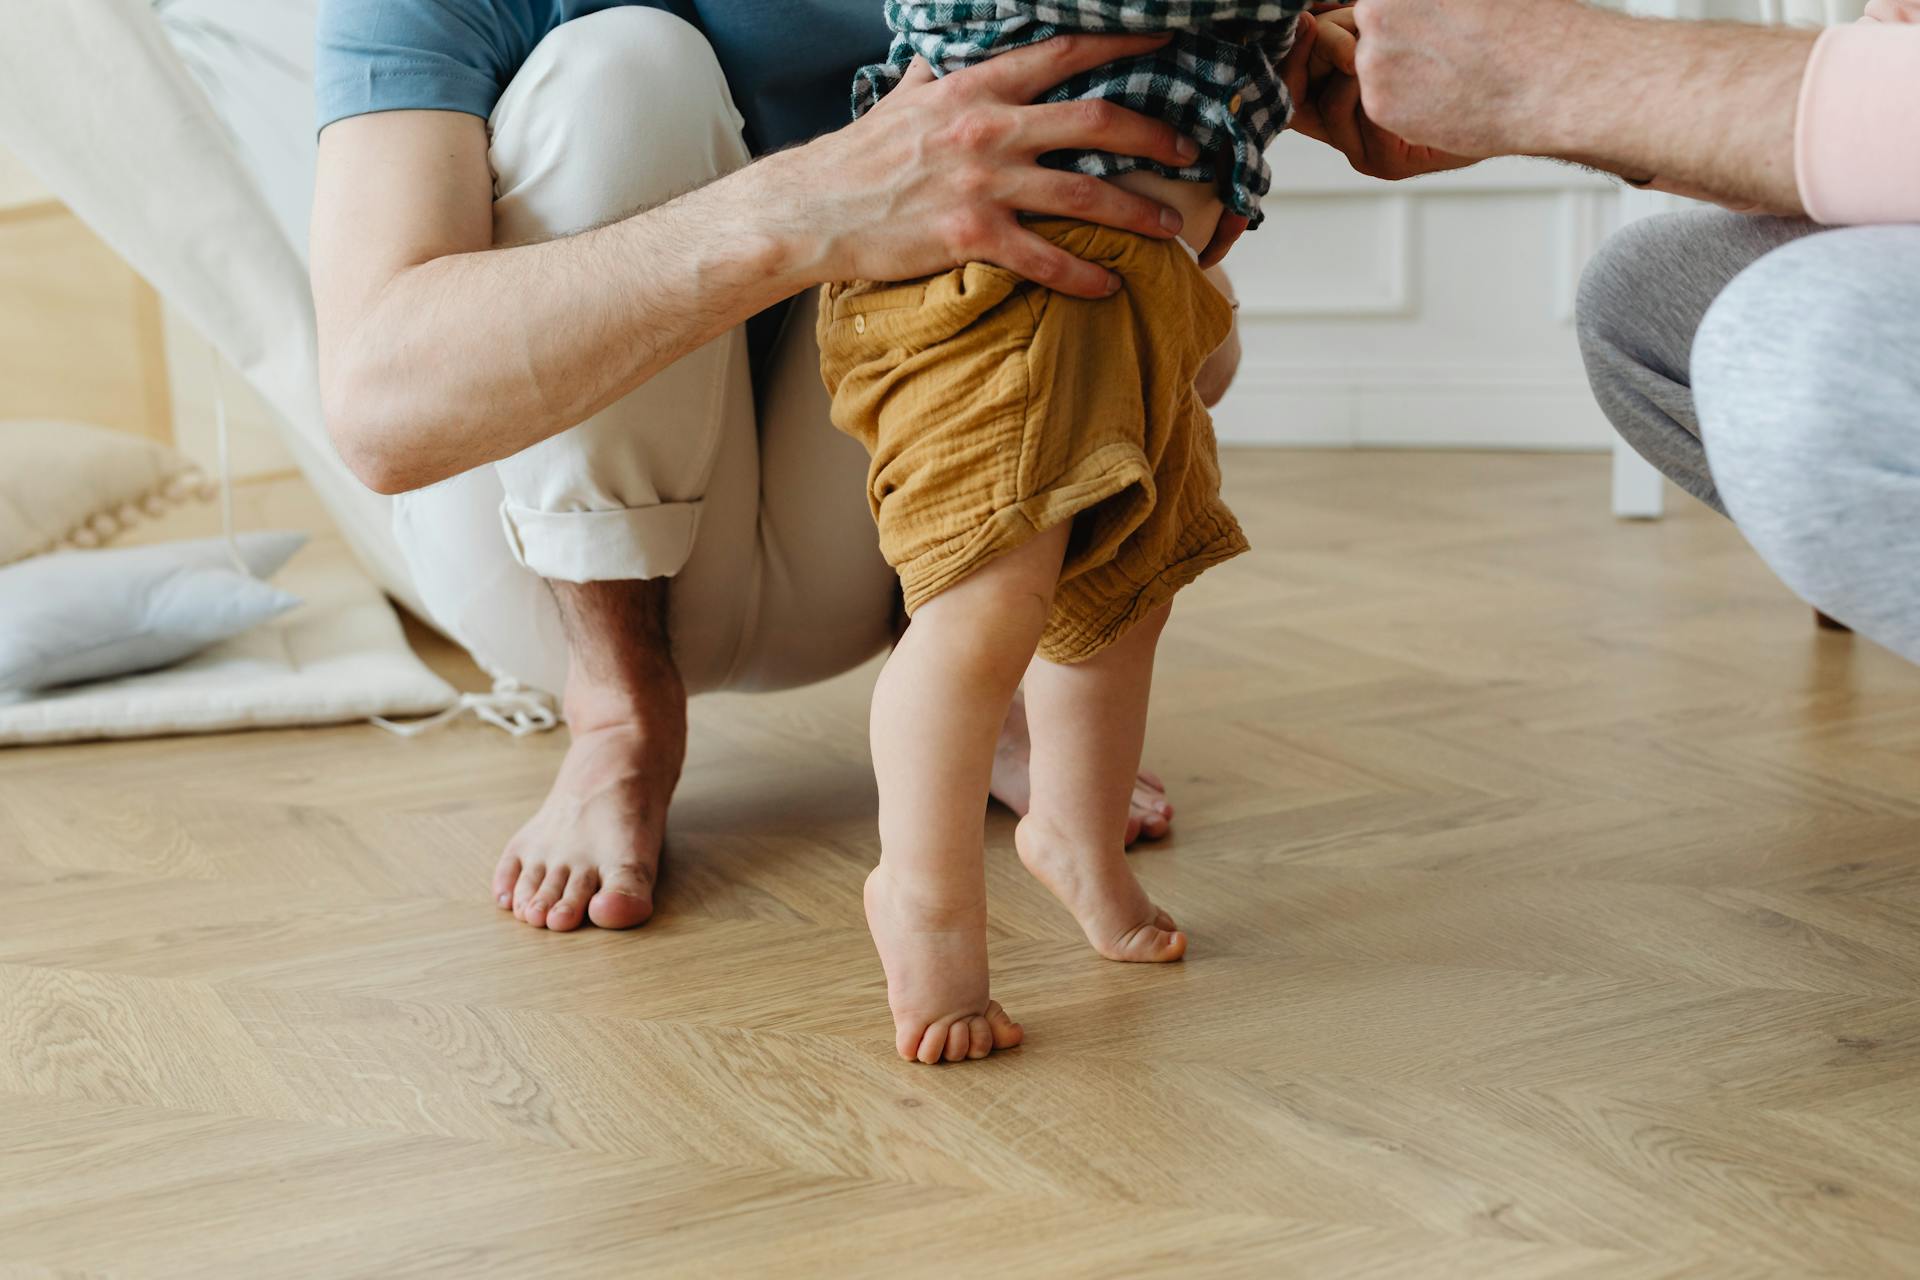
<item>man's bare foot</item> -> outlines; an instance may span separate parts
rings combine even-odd
[[[684,761],[687,735],[685,687],[671,657],[666,625],[667,580],[550,584],[568,634],[570,660],[564,703],[571,743],[552,788],[540,809],[509,842],[493,874],[492,893],[497,904],[531,926],[569,932],[589,921],[603,928],[632,928],[650,918],[668,807]]]
[[[868,875],[863,896],[869,925],[887,977],[888,999],[896,1027],[896,1049],[902,1058],[928,1064],[984,1057],[994,1050],[1019,1045],[1024,1032],[989,995],[985,900],[951,907],[931,900],[896,882],[883,864]]]
[[[685,742],[667,743],[628,722],[574,731],[573,740],[545,803],[508,844],[492,877],[495,902],[529,925],[565,932],[589,921],[603,928],[631,928],[650,917],[666,813]]]
[[[1024,818],[1031,809],[1031,787],[1029,778],[1030,740],[1023,694],[1015,693],[995,751],[989,794],[1019,817]],[[1166,796],[1164,781],[1152,771],[1140,770],[1131,795],[1125,841],[1130,846],[1138,840],[1160,840],[1169,834],[1173,809]]]
[[[1029,814],[1015,828],[1016,849],[1023,864],[1071,911],[1096,951],[1108,959],[1133,962],[1164,962],[1178,960],[1185,954],[1188,940],[1168,914],[1151,901],[1129,866],[1123,849],[1083,849],[1041,817]]]

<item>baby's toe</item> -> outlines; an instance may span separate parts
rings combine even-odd
[[[986,1018],[980,1014],[967,1019],[967,1024],[969,1038],[968,1057],[973,1059],[984,1058],[994,1049],[994,1038],[992,1030]]]
[[[1186,935],[1176,929],[1153,924],[1140,926],[1121,939],[1110,957],[1121,961],[1154,963],[1178,960],[1183,956],[1187,945]],[[1167,919],[1162,911],[1158,919]],[[1173,922],[1166,920],[1168,927]]]
[[[989,1001],[984,1016],[990,1028],[992,1048],[997,1049],[1012,1048],[1023,1041],[1023,1028],[1011,1018],[997,1001]]]
[[[940,1061],[946,1049],[950,1020],[941,1020],[933,1023],[926,1028],[919,1042],[913,1057],[923,1064],[932,1065]]]
[[[970,1019],[960,1018],[954,1021],[949,1028],[944,1056],[946,1061],[955,1062],[964,1060],[968,1057],[971,1040]]]

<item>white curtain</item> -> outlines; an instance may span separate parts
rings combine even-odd
[[[391,532],[391,501],[364,489],[345,470],[326,439],[319,408],[312,306],[303,260],[307,203],[311,195],[311,0],[164,0],[157,11],[144,0],[29,0],[9,7],[7,36],[0,43],[0,140],[206,337],[279,414],[289,448],[363,563],[385,589],[419,611],[417,596]]]

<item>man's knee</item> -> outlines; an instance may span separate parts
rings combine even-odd
[[[620,6],[568,21],[544,38],[505,90],[491,118],[492,153],[504,230],[517,236],[562,233],[659,203],[743,165],[749,159],[741,133],[742,124],[715,53],[698,29],[672,14],[639,6]],[[518,229],[512,225],[522,212],[542,226]]]
[[[1775,572],[1804,598],[1844,618],[1871,603],[1853,598],[1882,571],[1876,557],[1894,549],[1873,546],[1884,510],[1912,509],[1920,495],[1920,405],[1920,378],[1902,352],[1920,286],[1920,232],[1910,228],[1873,228],[1811,236],[1768,254],[1729,284],[1703,320],[1693,353],[1693,373],[1707,453],[1729,511]],[[1896,233],[1881,253],[1870,240],[1881,231]]]
[[[640,6],[618,6],[568,21],[550,32],[533,51],[514,79],[558,83],[568,97],[604,117],[653,122],[661,105],[689,98],[704,101],[725,99],[726,85],[717,57],[704,35],[690,23],[668,12]]]

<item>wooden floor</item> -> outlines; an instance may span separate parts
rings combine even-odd
[[[467,726],[409,742],[361,726],[0,754],[0,1274],[165,1276],[1126,1275],[1153,1273],[1397,1277],[1920,1275],[1920,673],[1864,641],[1821,631],[1722,523],[1689,505],[1661,524],[1616,524],[1606,515],[1604,458],[1275,452],[1230,458],[1231,495],[1258,549],[1184,595],[1165,645],[1150,752],[1175,789],[1177,836],[1137,855],[1141,875],[1196,939],[1181,966],[1105,964],[1013,860],[1007,815],[990,820],[995,990],[1029,1029],[1025,1048],[984,1062],[924,1069],[894,1059],[879,971],[862,928],[858,887],[876,852],[862,713],[872,670],[793,695],[701,701],[658,917],[638,933],[545,935],[515,924],[484,896],[496,849],[539,798],[565,744]]]

